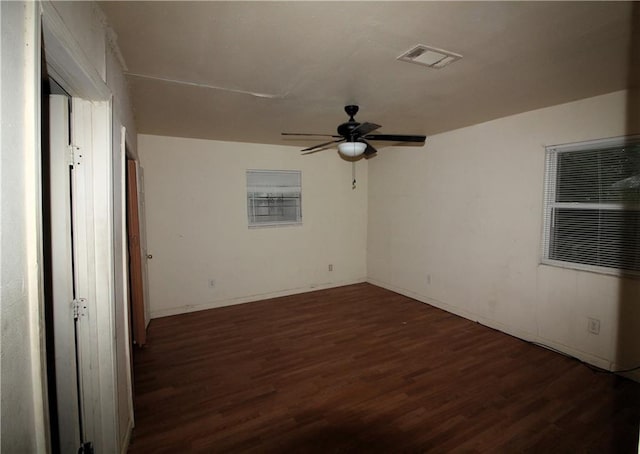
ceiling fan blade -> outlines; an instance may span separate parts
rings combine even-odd
[[[301,152],[301,156],[302,155],[312,154],[320,151],[324,151],[326,149],[317,149],[313,150],[304,152]]]
[[[361,136],[368,134],[373,131],[381,127],[382,126],[372,123],[364,122],[352,130],[351,133],[352,135],[357,134]]]
[[[426,141],[426,136],[422,135],[405,135],[383,134],[364,135],[364,139],[371,140],[378,140],[396,142],[416,142],[418,143]]]
[[[344,141],[347,139],[342,138],[338,140],[329,141],[321,144],[320,144],[301,150],[302,152],[306,152],[318,149],[318,150],[327,146],[328,145]]]
[[[322,134],[302,133],[290,133],[282,132],[281,135],[286,136],[321,136],[339,138],[343,136],[327,134]]]
[[[361,140],[367,145],[367,147],[363,153],[365,158],[367,158],[371,157],[378,152],[378,151],[365,140]]]

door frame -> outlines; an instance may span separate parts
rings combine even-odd
[[[87,439],[92,442],[96,452],[121,452],[118,422],[118,391],[115,337],[115,270],[118,265],[114,260],[114,189],[112,145],[112,94],[102,77],[92,65],[51,2],[40,2],[40,18],[36,28],[45,46],[47,71],[73,98],[73,145],[79,147],[82,158],[80,165],[83,174],[77,184],[74,216],[77,216],[77,240],[78,298],[86,298],[86,330],[81,341],[82,355],[90,366],[81,371],[86,402],[88,406],[86,426]],[[44,351],[40,360],[46,364]]]

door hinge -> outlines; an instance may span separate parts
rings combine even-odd
[[[68,147],[67,160],[68,164],[72,167],[82,164],[83,156],[81,152],[80,147],[70,144]]]
[[[73,300],[73,316],[74,320],[78,320],[79,318],[87,315],[87,303],[85,298],[79,298]]]

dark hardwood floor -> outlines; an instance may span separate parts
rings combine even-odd
[[[334,453],[466,452],[615,453],[637,452],[640,417],[640,384],[609,374],[594,371],[579,362],[370,284],[361,284],[153,320],[149,328],[147,346],[135,353],[135,426],[130,453],[239,452]]]

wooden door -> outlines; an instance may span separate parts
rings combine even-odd
[[[139,346],[143,346],[146,342],[146,333],[142,267],[142,255],[140,243],[140,220],[138,208],[138,191],[136,162],[133,160],[127,160],[127,217],[128,233],[129,267],[130,295],[132,322],[133,341]]]

